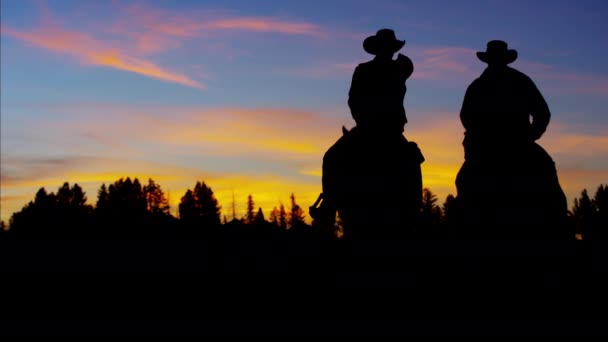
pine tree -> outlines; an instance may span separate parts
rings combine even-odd
[[[608,184],[606,185],[600,185],[597,190],[594,197],[593,202],[594,207],[596,216],[594,222],[594,235],[596,240],[608,240]]]
[[[57,203],[60,207],[64,208],[68,208],[69,207],[71,202],[72,202],[73,194],[72,190],[70,187],[68,182],[66,182],[58,189],[57,194]]]
[[[248,196],[247,206],[247,210],[245,220],[247,224],[253,224],[255,219],[254,204],[254,202],[250,193]]]
[[[447,195],[447,196],[443,205],[442,215],[443,221],[446,224],[451,224],[455,223],[458,208],[456,208],[456,201],[455,197],[451,194]]]
[[[71,206],[74,207],[81,207],[86,205],[87,199],[86,195],[82,188],[77,184],[72,185],[72,195]]]
[[[582,235],[583,239],[592,239],[593,231],[593,222],[595,218],[595,209],[593,203],[589,197],[586,188],[581,193],[581,198],[574,198],[574,203],[572,211],[576,226],[577,231]]]
[[[109,202],[109,192],[104,182],[102,184],[98,192],[98,194],[96,206],[96,212],[102,212],[108,208]]]
[[[271,212],[270,215],[269,219],[271,223],[277,227],[279,227],[279,218],[280,214],[279,209],[275,206]]]
[[[437,197],[429,188],[424,188],[423,191],[422,204],[421,213],[421,217],[423,225],[430,226],[436,225],[440,222],[441,216],[441,208],[437,204]]]
[[[139,180],[136,178],[132,181],[129,176],[125,179],[121,178],[108,187],[108,202],[107,200],[109,214],[114,220],[118,219],[118,220],[130,225],[136,224],[147,214],[146,207],[147,205],[145,196]]]
[[[211,188],[203,182],[198,181],[193,190],[187,190],[186,194],[182,197],[179,207],[180,213],[180,220],[188,224],[195,225],[200,225],[206,227],[217,227],[220,225],[221,209],[215,196]]]
[[[286,213],[284,205],[281,203],[280,204],[278,221],[279,225],[279,228],[283,229],[287,229],[287,213]]]
[[[148,184],[143,187],[143,191],[146,201],[146,209],[150,214],[155,215],[169,215],[170,209],[169,202],[161,188],[153,179],[149,178]]]
[[[30,201],[21,211],[13,214],[10,220],[11,229],[16,236],[26,236],[38,238],[58,237],[65,238],[80,237],[90,225],[90,216],[92,209],[90,205],[86,204],[86,196],[82,188],[76,184],[70,188],[69,182],[65,182],[58,190],[56,196],[53,192],[49,193],[44,188],[40,188],[36,194],[34,201]]]
[[[182,221],[186,222],[190,222],[195,221],[198,215],[197,212],[197,208],[196,199],[192,190],[188,189],[184,195],[181,199],[179,206],[179,216]]]
[[[261,207],[259,207],[257,212],[254,218],[253,223],[256,225],[261,225],[265,223],[266,223],[266,221]]]
[[[290,228],[298,227],[304,225],[305,225],[304,218],[305,220],[305,215],[302,209],[296,202],[294,193],[292,193],[290,197],[291,201],[291,208],[289,218],[289,224]]]
[[[1,220],[0,223],[0,241],[7,237],[8,236],[8,232],[7,227],[4,220]]]

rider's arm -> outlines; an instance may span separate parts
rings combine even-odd
[[[549,123],[550,119],[550,111],[546,102],[544,98],[534,83],[530,79],[529,94],[530,114],[532,118],[531,129],[531,136],[533,140],[537,140],[542,136],[546,129]]]
[[[402,75],[405,79],[409,78],[412,74],[414,69],[414,67],[413,63],[410,58],[400,53],[399,53],[396,60],[399,64],[399,69],[402,74]]]
[[[474,109],[472,98],[473,88],[474,84],[471,84],[467,89],[464,98],[460,113],[460,119],[463,126],[467,131],[471,129],[473,125]]]
[[[361,74],[360,67],[356,67],[352,77],[351,86],[349,92],[348,104],[353,118],[355,122],[359,122],[361,118],[362,106],[362,91],[361,82],[363,82]]]

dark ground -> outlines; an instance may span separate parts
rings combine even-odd
[[[358,246],[341,241],[282,241],[233,239],[208,241],[199,240],[5,241],[0,245],[2,318],[0,334],[26,336],[41,335],[117,336],[148,335],[152,336],[197,335],[242,336],[266,335],[287,336],[365,336],[408,335],[446,336],[463,335],[549,335],[570,336],[606,334],[606,301],[608,266],[606,245],[575,241],[567,243],[532,242],[442,241],[376,242]]]

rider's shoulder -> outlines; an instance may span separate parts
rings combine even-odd
[[[358,64],[357,67],[358,68],[367,68],[372,67],[376,64],[374,60],[370,60],[370,61],[363,62]]]
[[[519,70],[511,66],[506,66],[505,69],[508,72],[512,74],[522,75],[525,76],[525,74]]]
[[[474,91],[480,88],[484,88],[484,86],[483,84],[485,80],[481,77],[478,77],[471,82],[467,88],[468,91]]]

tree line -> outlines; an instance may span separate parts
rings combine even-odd
[[[303,209],[296,201],[295,193],[290,195],[291,205],[288,209],[282,202],[271,210],[267,220],[261,207],[256,208],[253,196],[249,194],[247,202],[247,209],[244,217],[228,220],[217,200],[211,187],[203,181],[197,181],[194,186],[183,194],[178,205],[177,217],[171,214],[171,207],[167,196],[160,185],[150,177],[145,185],[137,178],[125,177],[107,185],[103,183],[97,192],[97,197],[95,205],[89,203],[87,195],[79,185],[66,182],[55,192],[49,192],[43,187],[38,190],[33,199],[19,211],[12,214],[8,226],[2,220],[0,233],[3,237],[22,238],[113,238],[128,237],[132,238],[201,237],[212,236],[226,231],[243,230],[259,233],[264,230],[297,232],[301,234],[319,227],[305,223],[306,214]],[[322,233],[335,234],[334,230]]]
[[[87,238],[202,238],[228,234],[250,237],[271,237],[284,236],[337,238],[341,236],[342,228],[339,218],[334,226],[328,227],[312,220],[311,224],[306,223],[306,213],[296,200],[295,194],[291,193],[289,209],[282,203],[272,208],[267,219],[261,206],[256,208],[253,194],[248,194],[245,216],[228,220],[211,187],[203,181],[197,181],[192,189],[188,189],[181,198],[177,209],[178,217],[172,215],[168,198],[160,185],[151,178],[143,185],[138,178],[119,178],[111,185],[102,184],[98,191],[95,205],[89,204],[87,195],[79,185],[66,182],[55,192],[49,192],[43,187],[39,189],[32,200],[10,217],[8,228],[4,220],[0,224],[0,236],[7,238],[32,238],[41,239],[64,238],[72,239]],[[575,202],[569,214],[569,223],[579,239],[590,240],[608,240],[608,185],[601,184],[592,198],[585,188]],[[436,195],[430,189],[424,188],[418,226],[420,237],[450,236],[453,221],[456,214],[455,197],[449,194],[441,206]]]

